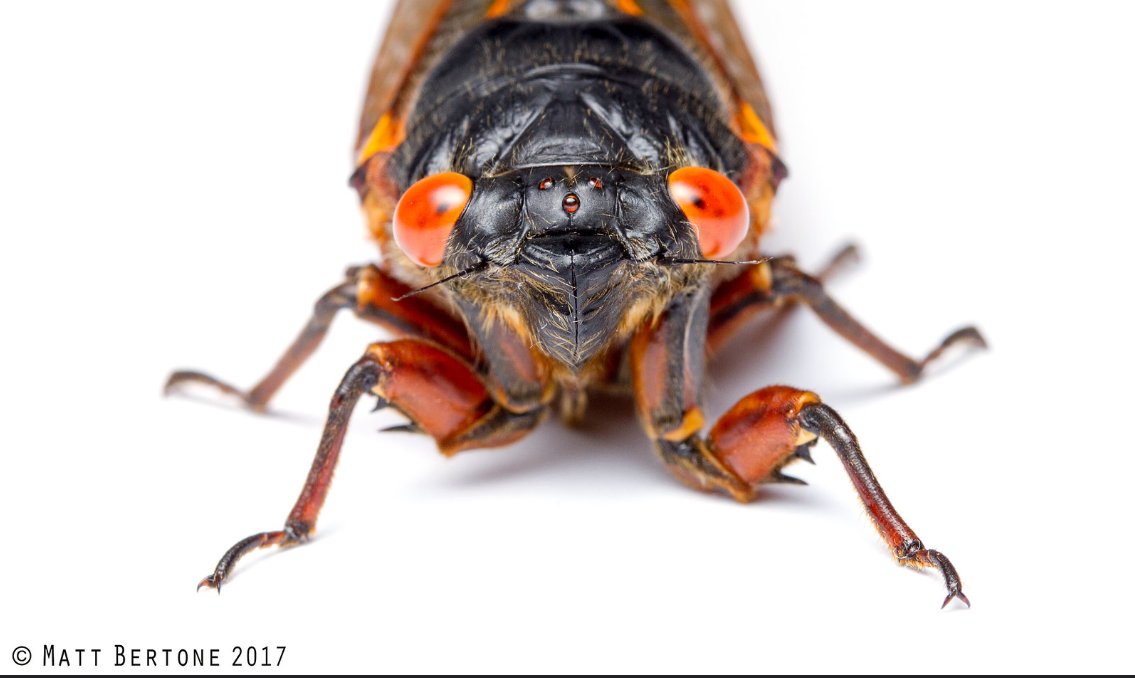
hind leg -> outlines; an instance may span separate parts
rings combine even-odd
[[[868,329],[827,294],[820,276],[811,276],[799,270],[790,258],[778,258],[750,268],[736,278],[721,285],[713,294],[708,332],[708,348],[716,351],[739,329],[752,318],[764,311],[781,308],[790,303],[803,303],[813,310],[825,324],[896,374],[903,383],[912,383],[921,377],[926,367],[950,347],[957,344],[986,347],[985,340],[974,326],[966,326],[951,333],[921,359],[916,360],[897,350]],[[836,261],[825,270],[825,275],[842,258],[838,255]]]

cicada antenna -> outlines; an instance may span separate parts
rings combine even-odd
[[[422,293],[430,289],[450,282],[456,279],[484,270],[488,266],[488,262],[481,262],[477,264],[447,276],[439,280],[401,295],[390,298],[395,302],[399,302],[405,299]]]

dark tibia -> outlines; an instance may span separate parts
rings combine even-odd
[[[286,522],[283,530],[257,534],[239,541],[222,556],[213,573],[201,581],[197,587],[205,586],[219,589],[239,559],[253,549],[272,546],[289,546],[305,540],[313,528],[326,497],[352,411],[361,396],[376,385],[381,367],[368,355],[359,360],[347,373],[332,398],[326,423],[318,450],[301,493]]]
[[[860,498],[873,520],[892,547],[896,558],[908,565],[934,567],[942,573],[948,593],[943,603],[943,607],[956,597],[969,605],[968,599],[962,591],[962,584],[955,568],[946,556],[938,551],[925,549],[920,539],[901,517],[886,495],[865,459],[855,435],[835,411],[822,403],[806,405],[800,411],[798,419],[803,428],[819,436],[831,445],[841,460]]]
[[[202,372],[192,371],[177,371],[170,375],[163,390],[167,394],[177,391],[182,384],[193,383],[203,384],[217,389],[223,393],[239,398],[249,409],[260,412],[265,410],[268,403],[283,384],[299,369],[321,344],[337,312],[356,305],[356,283],[352,280],[331,289],[316,302],[312,316],[303,329],[274,367],[248,392],[242,390]]]
[[[799,271],[790,260],[774,260],[771,264],[773,268],[773,297],[799,301],[809,306],[823,322],[843,337],[872,356],[897,375],[905,383],[915,382],[921,377],[926,366],[940,356],[950,346],[964,342],[979,348],[986,346],[986,342],[975,327],[967,326],[951,333],[921,360],[915,360],[896,350],[864,326],[830,297],[819,279]]]
[[[742,327],[755,317],[769,310],[786,308],[786,303],[802,303],[810,306],[823,322],[853,344],[873,357],[896,374],[905,384],[919,380],[928,365],[936,360],[951,346],[962,344],[983,348],[987,344],[976,328],[968,326],[952,332],[921,360],[916,360],[895,349],[869,330],[828,295],[823,284],[824,280],[836,273],[858,257],[857,249],[849,245],[836,254],[817,276],[811,276],[799,270],[791,256],[783,256],[753,267],[732,280],[723,283],[715,289],[712,297],[707,344],[711,350],[717,351]]]
[[[852,243],[848,243],[835,253],[816,275],[819,280],[823,282],[827,282],[833,277],[858,263],[861,259],[861,255],[856,245]]]
[[[540,420],[545,409],[542,405],[530,412],[512,412],[495,399],[475,367],[453,352],[431,341],[419,339],[403,339],[372,344],[361,359],[350,368],[332,397],[321,441],[300,495],[281,530],[256,534],[240,541],[226,552],[211,575],[203,580],[200,585],[219,588],[242,556],[258,547],[291,546],[305,541],[315,529],[318,516],[326,498],[352,412],[361,396],[367,392],[378,397],[380,406],[391,406],[411,420],[402,430],[419,431],[433,438],[441,452],[450,455],[465,449],[494,447],[508,444],[529,432]]]

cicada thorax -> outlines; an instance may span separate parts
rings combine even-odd
[[[460,14],[434,7],[435,37],[408,48],[429,66],[404,69],[402,80],[414,89],[391,90],[389,111],[378,116],[368,104],[371,132],[360,137],[360,170],[356,177],[372,231],[383,252],[385,268],[408,283],[420,287],[463,273],[437,291],[474,326],[505,316],[547,356],[571,370],[580,371],[685,290],[711,285],[725,267],[675,266],[666,262],[700,258],[705,248],[730,246],[714,256],[737,258],[755,256],[778,177],[771,133],[750,104],[742,105],[708,45],[690,30],[687,4],[545,0],[541,2],[460,3]],[[708,237],[705,228],[736,228],[736,212],[723,219],[714,210],[729,203],[728,190],[693,192],[669,180],[681,168],[700,168],[741,189],[752,225],[739,239]],[[420,212],[427,188],[454,173],[470,180],[466,204],[459,210],[443,199],[436,214]],[[414,201],[417,221],[397,218],[405,210],[399,199]]]

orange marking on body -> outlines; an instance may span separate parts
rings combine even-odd
[[[376,154],[390,151],[402,141],[405,136],[403,126],[400,121],[396,121],[389,112],[382,116],[359,153],[357,165],[361,166],[368,160]]]
[[[505,14],[511,9],[511,0],[494,0],[487,11],[485,17],[491,19],[496,18]]]
[[[705,423],[705,418],[700,408],[694,407],[686,412],[683,417],[682,421],[678,427],[663,434],[662,438],[668,441],[675,442],[681,442],[700,431],[703,427]]]
[[[741,138],[748,143],[762,146],[775,153],[777,149],[777,143],[769,130],[750,105],[742,102],[739,108],[737,116],[737,124]]]
[[[731,75],[731,70],[726,61],[730,56],[720,53],[718,44],[710,38],[705,26],[690,4],[689,0],[669,0],[672,9],[682,17],[698,41],[703,45],[723,76],[728,81],[725,83],[726,91],[722,94],[733,99],[735,111],[734,124],[739,135],[748,143],[762,146],[775,153],[777,149],[776,139],[738,89],[736,78]]]
[[[621,12],[633,16],[641,16],[645,13],[635,0],[616,0],[615,5],[616,9]]]
[[[418,63],[429,44],[438,25],[449,10],[452,0],[445,0],[437,3],[428,20],[424,25],[412,47],[410,58],[402,60],[397,68],[401,72],[391,86],[385,86],[380,90],[381,94],[374,106],[375,110],[385,111],[368,135],[366,142],[359,147],[356,165],[360,167],[376,154],[391,150],[404,139],[403,113],[406,105],[413,94],[406,86],[415,71],[414,65]],[[389,55],[384,56],[390,37],[389,32],[381,49],[376,68]],[[373,92],[367,92],[366,110],[373,106],[371,100]]]

